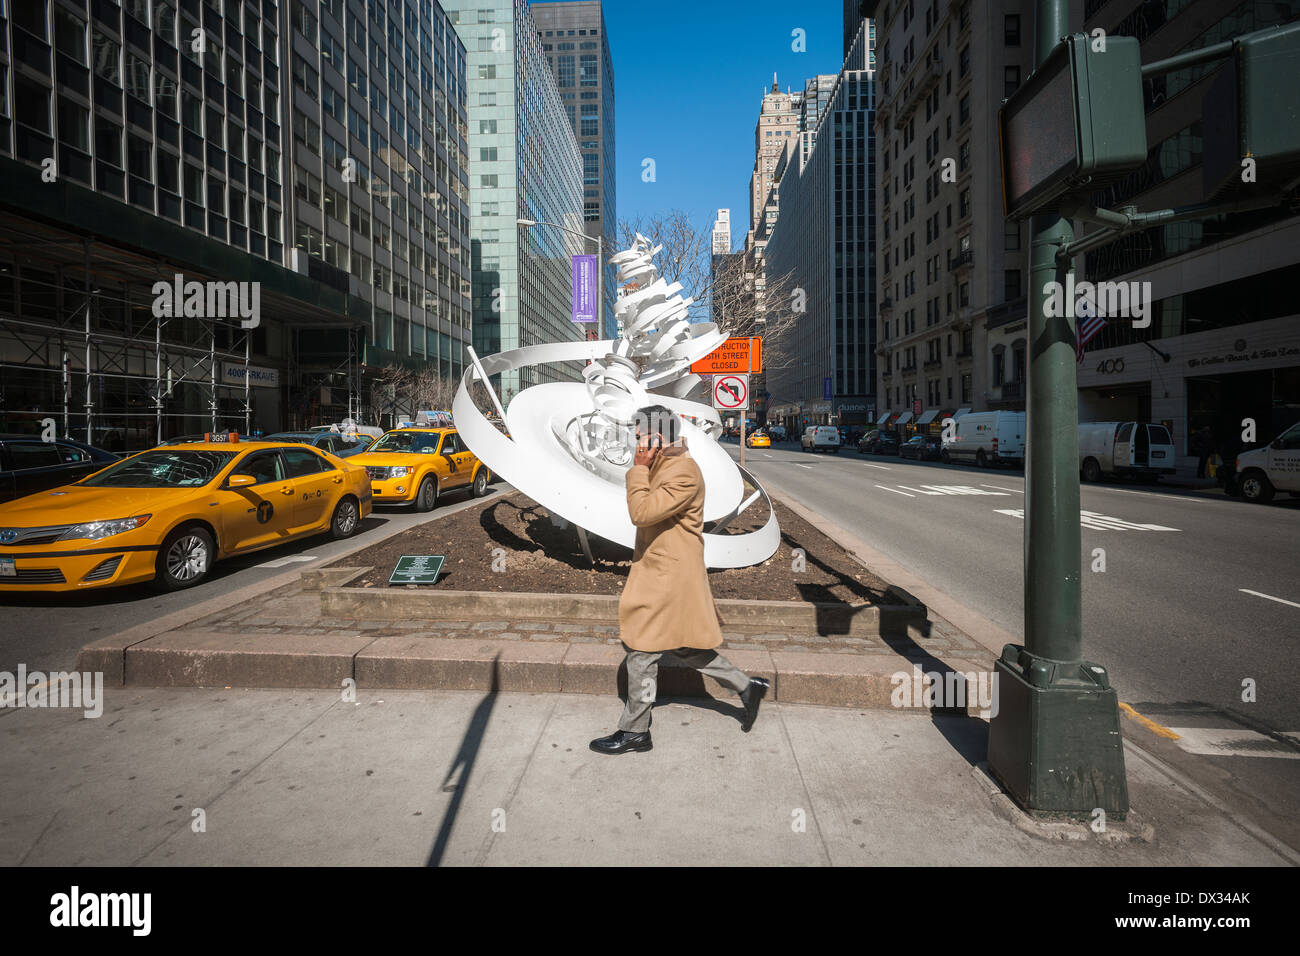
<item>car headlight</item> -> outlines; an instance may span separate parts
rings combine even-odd
[[[90,522],[71,526],[57,540],[68,540],[77,539],[98,540],[137,529],[145,525],[152,516],[148,514],[128,518]]]
[[[391,468],[389,477],[394,478],[399,478],[406,477],[410,472],[410,468],[403,466],[396,466]]]

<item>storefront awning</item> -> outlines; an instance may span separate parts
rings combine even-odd
[[[902,414],[894,424],[898,426],[904,425],[912,420],[912,411],[907,411]]]
[[[882,426],[888,421],[892,414],[891,412],[885,411],[880,417],[877,423],[878,426]]]
[[[968,407],[964,407],[958,409],[952,416],[954,419],[958,419],[971,412],[971,409]]]
[[[939,409],[931,409],[925,411],[916,421],[916,425],[925,425],[931,423],[939,414]]]

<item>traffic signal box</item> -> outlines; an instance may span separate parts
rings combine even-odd
[[[1078,33],[1064,39],[999,110],[1003,205],[1007,218],[1023,219],[1041,210],[1050,210],[1071,194],[1089,194],[1140,166],[1148,156],[1139,42],[1133,37],[1093,37]]]
[[[1300,74],[1300,21],[1247,35],[1237,40],[1226,66],[1219,72],[1204,100],[1202,115],[1204,127],[1203,174],[1206,198],[1244,198],[1261,189],[1286,191],[1300,179],[1300,102],[1295,87]]]

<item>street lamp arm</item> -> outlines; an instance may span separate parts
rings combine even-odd
[[[572,235],[578,236],[584,239],[595,239],[599,244],[602,240],[602,236],[593,237],[588,235],[584,232],[580,232],[559,224],[550,222],[530,220],[521,218],[517,220],[517,225],[525,229],[540,225],[544,226],[548,226],[559,229]]]

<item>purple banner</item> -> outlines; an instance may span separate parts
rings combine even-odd
[[[572,321],[580,323],[597,323],[597,264],[598,256],[588,254],[572,256]]]

